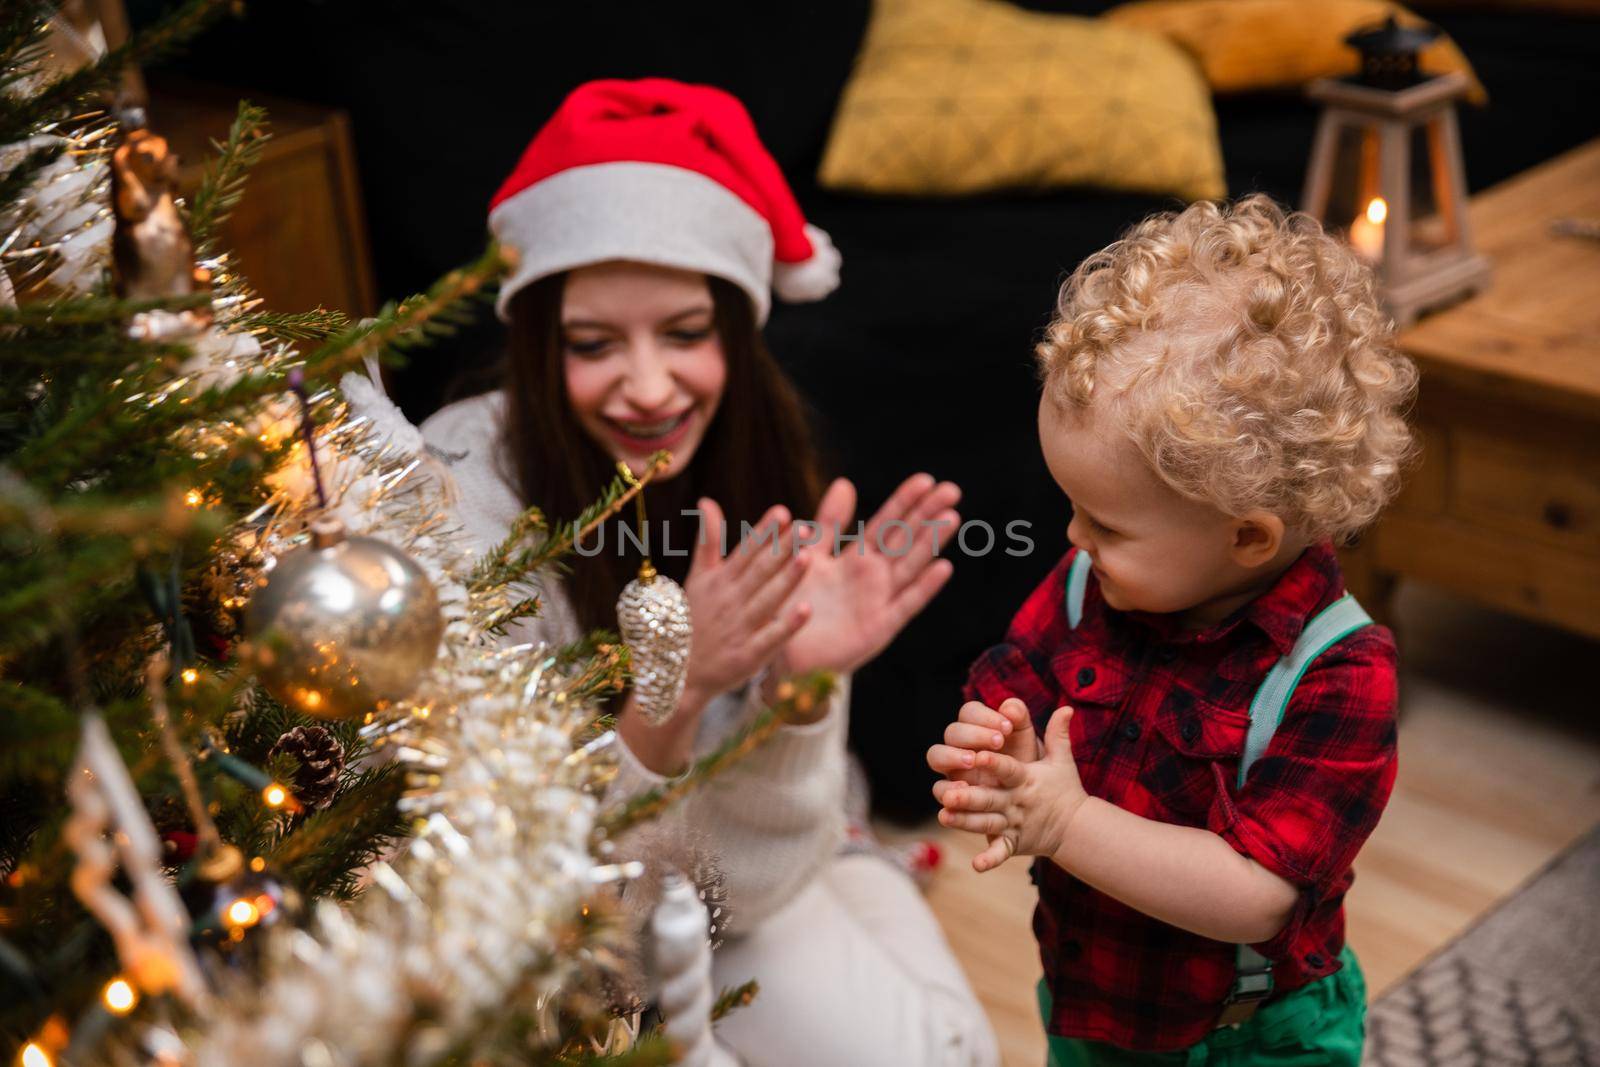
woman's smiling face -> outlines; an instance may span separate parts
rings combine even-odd
[[[566,278],[561,311],[562,356],[568,399],[582,428],[608,454],[642,474],[652,453],[666,448],[673,460],[660,477],[673,477],[688,467],[725,392],[727,371],[722,342],[715,326],[713,297],[703,274],[632,262],[613,261],[575,269]]]

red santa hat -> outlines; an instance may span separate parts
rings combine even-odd
[[[824,231],[807,223],[780,169],[760,141],[750,117],[738,100],[720,89],[662,79],[592,81],[574,90],[534,138],[490,204],[489,226],[496,239],[518,252],[517,266],[502,285],[496,311],[505,319],[510,298],[523,286],[548,275],[607,260],[632,260],[711,274],[739,285],[751,297],[759,322],[767,319],[771,290],[789,302],[820,300],[838,286],[841,257]]]

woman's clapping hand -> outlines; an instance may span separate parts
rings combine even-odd
[[[803,600],[790,600],[814,561],[794,544],[798,530],[788,510],[780,505],[769,509],[751,533],[723,557],[725,516],[716,502],[706,498],[699,502],[701,529],[685,584],[694,626],[685,692],[679,709],[696,712],[713,698],[748,683],[810,619],[812,610]]]
[[[794,595],[794,607],[809,610],[811,618],[783,645],[777,673],[793,674],[821,668],[850,673],[875,657],[927,604],[951,576],[952,564],[937,554],[959,528],[960,518],[954,507],[961,497],[959,487],[918,473],[905,480],[856,537],[852,526],[857,502],[855,486],[846,479],[836,479],[824,495],[801,558],[810,561]]]

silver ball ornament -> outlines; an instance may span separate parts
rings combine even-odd
[[[348,536],[338,522],[322,521],[312,526],[312,542],[281,557],[252,597],[244,620],[258,677],[271,694],[295,710],[324,719],[358,719],[388,703],[409,697],[435,659],[444,627],[436,588],[418,565],[395,547],[373,537]]]

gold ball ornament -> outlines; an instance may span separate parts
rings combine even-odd
[[[272,695],[302,713],[325,719],[354,719],[411,694],[435,659],[444,625],[436,589],[421,568],[397,548],[372,537],[348,536],[340,523],[325,520],[312,524],[312,544],[285,554],[262,580],[247,609],[245,625],[258,678]]]

